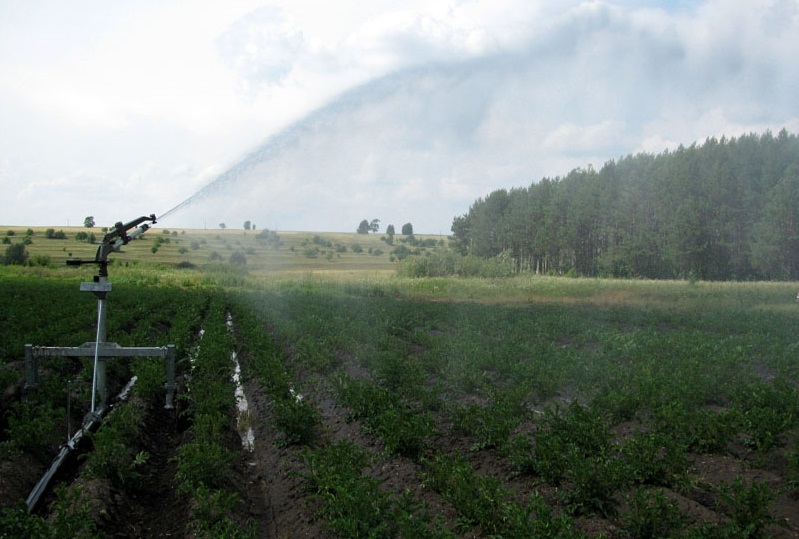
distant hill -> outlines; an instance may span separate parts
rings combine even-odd
[[[525,188],[495,191],[474,202],[467,213],[453,220],[454,241],[459,251],[484,257],[509,256],[515,261],[519,270],[597,276],[731,280],[767,279],[772,280],[799,280],[799,138],[782,129],[776,136],[769,132],[722,139],[709,138],[702,144],[683,147],[656,155],[642,153],[607,162],[600,170],[576,169],[564,177],[546,178]]]
[[[328,233],[230,229],[222,230],[207,230],[163,228],[157,225],[108,258],[116,264],[147,264],[193,268],[213,267],[228,264],[237,265],[251,273],[268,272],[297,272],[310,271],[343,272],[363,271],[376,272],[395,272],[400,259],[412,254],[428,254],[446,249],[446,238],[438,236],[397,234],[390,238],[384,234]],[[12,245],[25,245],[25,264],[40,266],[64,266],[67,259],[74,258],[93,260],[104,233],[101,228],[69,227],[57,228],[0,226],[0,259],[4,258],[4,252]]]

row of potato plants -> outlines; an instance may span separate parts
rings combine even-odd
[[[300,396],[320,380],[304,380],[299,371],[313,364],[312,372],[329,374],[330,364],[336,359],[325,356],[324,348],[311,345],[319,334],[304,333],[304,328],[295,326],[306,337],[265,330],[265,324],[293,323],[287,317],[276,321],[271,318],[260,294],[242,294],[237,308],[237,329],[246,349],[248,372],[259,380],[272,400],[273,425],[283,434],[280,444],[302,446],[301,458],[306,470],[301,472],[309,499],[315,504],[317,517],[324,520],[328,529],[340,537],[364,537],[449,538],[454,536],[447,527],[407,490],[400,493],[387,492],[380,487],[380,483],[364,470],[373,465],[376,457],[366,450],[348,441],[330,442],[321,424],[321,414],[310,398]],[[411,456],[418,455],[419,443],[423,436],[398,426],[406,422],[422,425],[421,430],[426,431],[431,427],[424,418],[418,419],[398,402],[388,403],[381,401],[378,394],[372,406],[380,407],[384,415],[382,428],[377,422],[372,427],[384,435],[390,451]],[[346,381],[341,377],[339,390],[346,392]],[[290,308],[304,309],[309,306],[293,303]],[[358,412],[358,405],[352,407],[354,419]],[[388,433],[388,425],[394,426],[394,432]]]
[[[150,456],[140,445],[148,408],[164,405],[166,367],[162,358],[137,358],[131,361],[120,359],[108,359],[108,381],[111,395],[135,374],[137,381],[133,395],[128,401],[114,404],[98,430],[89,434],[92,449],[79,457],[85,462],[81,474],[86,479],[107,479],[119,490],[135,489],[146,478],[139,472]],[[67,417],[73,432],[81,425],[83,415],[88,411],[91,392],[92,359],[48,358],[40,365],[42,383],[36,392],[27,392],[23,399],[11,405],[3,446],[5,455],[11,457],[14,452],[26,452],[37,456],[43,467],[55,453],[55,442],[66,439],[68,430],[64,422],[68,398],[73,417]],[[124,286],[116,287],[110,299],[109,339],[127,345],[136,344],[159,345],[175,342],[179,356],[186,353],[188,342],[185,337],[201,317],[208,299],[203,294],[187,294],[178,289],[135,289]],[[37,335],[35,329],[45,325],[49,334],[43,344],[73,346],[92,339],[93,316],[84,314],[95,306],[92,298],[70,294],[78,285],[70,281],[67,286],[62,281],[25,279],[15,283],[13,298],[21,302],[11,307],[19,313],[27,311],[30,315],[19,327],[20,333]],[[27,522],[46,536],[55,529],[47,521],[35,515],[28,515],[20,499],[21,506],[5,508],[10,521]],[[83,511],[87,503],[77,486],[60,485],[72,501],[69,506]],[[85,530],[96,529],[96,523],[89,521],[84,511]],[[14,369],[16,376],[12,383],[21,383],[19,369]],[[66,295],[72,302],[63,302]],[[6,359],[14,362],[16,355]]]
[[[230,353],[235,346],[225,324],[225,306],[222,294],[217,294],[209,308],[209,290],[190,291],[167,287],[144,287],[128,288],[121,286],[112,291],[108,328],[109,339],[124,345],[159,345],[174,343],[181,362],[178,371],[192,370],[191,391],[183,396],[181,407],[191,424],[187,442],[180,446],[175,457],[179,491],[192,499],[191,532],[196,536],[252,537],[255,531],[251,523],[235,523],[227,513],[242,501],[226,482],[226,468],[232,465],[234,453],[228,448],[230,435],[230,415],[235,404]],[[138,377],[133,398],[114,407],[97,431],[90,436],[93,446],[84,456],[83,477],[109,479],[117,490],[134,489],[147,478],[140,473],[150,455],[139,447],[147,406],[164,406],[165,367],[161,359],[141,358],[128,365],[116,360],[109,361],[109,380],[128,379],[133,373]],[[76,403],[86,401],[91,377],[91,364],[84,359],[81,370],[63,360],[50,363],[40,389],[13,406],[4,446],[8,450],[35,451],[44,463],[52,454],[53,446],[41,443],[64,415],[63,403],[66,399],[64,380],[67,375],[80,380],[71,385],[81,389],[80,394],[71,396]],[[46,300],[61,283],[32,281],[25,281],[19,296],[43,320],[54,319]],[[23,521],[43,529],[43,537],[55,529],[46,521],[19,508],[8,508],[5,522]],[[46,344],[75,345],[74,318],[62,326],[62,333],[51,330]],[[206,327],[201,346],[193,346],[201,324]],[[83,525],[86,532],[97,529],[84,513]],[[76,422],[85,409],[75,405]],[[80,342],[91,340],[93,336],[87,332]],[[56,308],[64,307],[59,301],[50,302]],[[81,322],[91,328],[91,317]],[[194,356],[194,369],[187,359]]]
[[[233,518],[234,509],[242,504],[243,500],[230,481],[230,470],[235,464],[237,450],[231,448],[241,447],[237,431],[231,427],[236,403],[231,354],[236,348],[235,340],[227,326],[228,308],[224,294],[220,292],[212,295],[198,344],[189,355],[187,390],[183,396],[187,406],[185,412],[190,422],[185,441],[179,446],[173,459],[177,464],[176,479],[178,490],[192,499],[189,530],[194,537],[218,537],[247,538],[257,536],[256,523]]]
[[[122,279],[109,295],[108,339],[124,346],[176,344],[179,372],[191,372],[190,391],[182,395],[179,407],[191,426],[175,457],[179,491],[192,500],[191,531],[195,536],[251,537],[256,531],[252,523],[234,522],[228,514],[242,501],[227,480],[227,467],[233,464],[234,452],[230,450],[230,417],[235,405],[230,354],[236,345],[225,324],[226,306],[223,293],[212,288],[192,289],[170,286],[154,286]],[[23,343],[74,346],[94,339],[96,325],[96,299],[78,290],[78,279],[29,279],[4,276],[0,285],[9,299],[0,306],[3,327],[14,327],[14,338],[3,341],[1,369],[3,386],[21,384]],[[150,455],[140,445],[148,406],[164,406],[165,365],[161,359],[139,358],[129,362],[114,359],[108,362],[109,394],[114,394],[134,373],[138,378],[131,400],[115,405],[91,439],[93,450],[82,456],[84,477],[107,479],[120,491],[134,489],[148,478],[142,474]],[[67,398],[71,399],[73,431],[79,426],[87,409],[91,388],[92,368],[90,359],[48,358],[42,369],[40,389],[11,404],[0,442],[0,457],[6,458],[17,452],[29,452],[41,461],[42,472],[66,434],[66,427],[58,428],[64,421]],[[52,531],[44,519],[28,514],[22,505],[3,509],[8,513],[2,522],[22,521]],[[84,514],[86,531],[97,528]],[[202,346],[194,341],[202,334]]]
[[[602,309],[547,304],[523,308],[456,303],[448,304],[398,301],[375,291],[301,283],[254,299],[286,347],[293,347],[295,360],[323,375],[338,371],[348,357],[368,373],[356,379],[342,372],[330,378],[339,402],[350,409],[352,418],[361,420],[368,432],[383,440],[389,452],[415,459],[433,478],[436,461],[454,467],[452,456],[438,454],[426,444],[436,429],[451,428],[474,440],[471,451],[496,450],[497,457],[511,461],[518,473],[558,488],[558,506],[570,515],[602,515],[632,529],[659,515],[664,519],[675,510],[653,488],[685,489],[690,483],[690,454],[728,451],[731,443],[740,442],[762,457],[785,443],[796,432],[799,404],[795,374],[793,326],[798,318],[777,311],[742,309],[732,313],[709,309],[699,312],[631,306]],[[714,487],[720,513],[728,515],[729,527],[687,527],[685,519],[671,519],[677,530],[700,536],[727,533],[759,533],[770,520],[767,507],[777,494],[763,484],[739,481]],[[632,489],[642,493],[632,498],[633,516],[618,516],[618,500]],[[618,439],[611,427],[629,420],[639,425],[629,439]],[[447,493],[453,486],[431,481],[450,500],[474,498]],[[556,407],[553,396],[570,405]],[[493,529],[491,524],[479,523],[480,530]],[[472,478],[463,485],[480,483]]]
[[[96,301],[92,295],[78,292],[78,280],[4,278],[0,282],[0,287],[4,292],[4,300],[0,305],[0,324],[7,329],[0,340],[0,378],[4,391],[11,386],[22,387],[24,380],[24,343],[48,346],[75,346],[94,340],[96,324]],[[3,414],[7,421],[2,434],[3,452],[18,450],[27,452],[46,462],[59,442],[66,434],[65,418],[67,401],[71,404],[73,415],[70,420],[78,427],[89,406],[91,391],[92,365],[91,358],[53,358],[40,359],[40,384],[36,392],[26,392],[25,398],[13,400]],[[186,351],[186,343],[180,321],[191,316],[194,297],[169,288],[154,289],[117,286],[109,297],[108,339],[123,345],[164,345],[171,342],[176,344],[178,357]],[[131,367],[126,361],[113,359],[108,361],[109,394],[114,394],[131,376]]]

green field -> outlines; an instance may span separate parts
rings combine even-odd
[[[94,504],[99,481],[115,495],[102,506],[106,514],[142,512],[173,536],[302,537],[795,537],[799,531],[799,311],[797,283],[740,283],[587,279],[526,275],[501,279],[456,278],[415,279],[396,276],[390,247],[377,236],[283,233],[278,248],[261,246],[250,231],[161,231],[156,228],[112,257],[109,338],[123,345],[176,344],[187,389],[182,392],[183,411],[164,428],[161,366],[142,361],[113,367],[115,384],[138,373],[139,404],[131,411],[111,416],[95,437],[94,451],[47,510],[51,527],[71,517],[106,534],[121,532],[117,525],[90,512],[67,512],[68,492],[79,492]],[[91,365],[60,362],[47,367],[41,391],[22,399],[23,344],[74,345],[93,340],[94,298],[78,290],[78,281],[89,280],[95,269],[62,266],[67,256],[92,258],[96,247],[71,240],[45,240],[36,229],[29,255],[50,256],[50,265],[0,267],[0,326],[3,332],[0,360],[3,401],[2,471],[42,467],[61,436],[67,379],[71,379],[76,421],[84,411]],[[229,351],[237,351],[252,408],[243,422],[255,431],[256,451],[245,452],[236,437],[243,424],[235,415]],[[165,512],[142,502],[147,480],[160,477]],[[2,526],[35,524],[13,511],[14,501],[5,495]],[[143,432],[158,433],[167,452],[163,469]],[[240,249],[247,265],[230,264],[229,256]],[[171,240],[150,252],[159,234]],[[128,440],[123,450],[113,444],[115,439]],[[357,242],[365,253],[351,252]]]

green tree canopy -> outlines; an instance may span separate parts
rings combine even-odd
[[[15,243],[7,246],[2,260],[2,265],[25,265],[29,255],[24,244],[22,243]]]
[[[606,163],[601,170],[577,168],[564,177],[546,178],[525,188],[499,189],[474,202],[466,214],[453,218],[451,245],[461,253],[487,258],[510,257],[519,271],[618,277],[729,279],[799,279],[799,138],[783,129],[776,136],[769,132],[728,139],[724,137],[658,154],[631,155]]]

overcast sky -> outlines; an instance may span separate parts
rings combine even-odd
[[[161,215],[190,199],[158,224],[165,228],[241,227],[247,219],[263,230],[354,231],[361,219],[380,219],[382,227],[411,222],[417,232],[449,234],[453,217],[466,213],[472,202],[496,189],[521,186],[640,151],[655,153],[714,137],[781,129],[799,133],[799,0],[611,1],[531,0],[375,0],[199,1],[139,0],[135,2],[0,0],[0,225],[75,226],[90,214],[103,226],[153,213]]]

